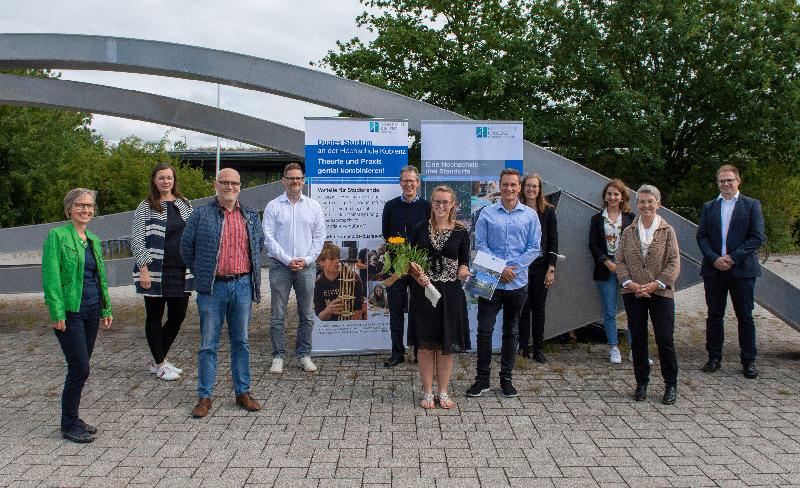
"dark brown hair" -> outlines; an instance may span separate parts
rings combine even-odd
[[[287,172],[291,170],[300,170],[304,175],[304,172],[300,164],[295,162],[293,162],[286,165],[283,172],[283,176],[286,176]]]
[[[160,193],[155,183],[155,178],[158,172],[167,169],[171,170],[173,177],[173,185],[171,189],[171,194],[187,203],[188,201],[179,190],[177,174],[173,166],[165,162],[158,163],[152,170],[149,185],[149,192],[147,200],[151,209],[160,213],[162,210]]]
[[[552,206],[544,195],[542,184],[542,180],[539,174],[534,173],[523,176],[521,183],[522,189],[519,197],[521,202],[526,205],[530,206],[535,209],[539,213],[543,213],[547,208]],[[525,184],[528,179],[537,179],[539,186],[539,192],[536,198],[535,206],[531,206],[527,201],[527,197],[525,195]]]
[[[620,208],[623,213],[631,213],[630,198],[630,193],[623,181],[619,179],[613,179],[604,186],[601,194],[602,208],[607,208],[607,203],[605,200],[605,195],[608,189],[612,187],[618,190],[621,194]]]

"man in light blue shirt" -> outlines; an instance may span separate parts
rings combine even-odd
[[[304,179],[303,171],[299,164],[291,163],[285,167],[282,181],[287,191],[268,203],[263,213],[263,225],[265,236],[265,246],[269,255],[271,302],[270,330],[273,360],[270,373],[282,373],[286,350],[284,329],[287,304],[291,287],[295,290],[299,320],[295,350],[301,366],[305,371],[312,372],[318,370],[310,357],[314,319],[313,297],[316,274],[316,260],[323,246],[326,236],[326,228],[322,208],[318,202],[302,194]]]
[[[482,209],[475,227],[475,249],[506,260],[506,264],[491,300],[478,299],[477,370],[475,383],[467,390],[466,396],[477,397],[490,390],[491,356],[491,340],[498,311],[503,308],[503,327],[501,355],[500,386],[505,397],[517,397],[517,392],[512,383],[512,377],[518,338],[518,323],[522,309],[527,299],[528,267],[540,254],[541,229],[538,217],[532,209],[519,201],[518,196],[521,188],[519,171],[505,168],[500,174],[501,201]]]

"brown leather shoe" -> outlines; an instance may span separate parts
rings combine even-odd
[[[209,411],[212,407],[212,402],[210,398],[199,398],[197,405],[193,409],[191,413],[192,417],[196,418],[200,418],[204,417],[208,415]]]
[[[262,407],[257,401],[253,399],[249,392],[236,396],[236,404],[248,411],[259,411]]]

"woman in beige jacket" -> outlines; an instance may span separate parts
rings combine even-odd
[[[646,399],[650,368],[648,361],[648,332],[647,327],[648,313],[653,326],[665,388],[662,403],[671,405],[676,402],[678,366],[674,345],[674,286],[680,270],[680,258],[678,244],[674,229],[657,214],[661,198],[660,191],[652,185],[642,185],[638,191],[637,208],[639,213],[630,226],[623,231],[617,255],[617,276],[622,288],[623,300],[631,334],[634,369],[637,385],[635,392],[635,401],[642,401]]]

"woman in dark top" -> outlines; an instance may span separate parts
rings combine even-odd
[[[409,344],[418,348],[418,361],[423,392],[421,406],[427,409],[434,408],[437,402],[441,408],[450,409],[455,405],[447,393],[453,366],[453,354],[469,349],[469,328],[466,301],[461,282],[469,276],[468,268],[470,243],[469,234],[466,228],[454,219],[456,198],[454,191],[449,186],[437,186],[432,193],[432,211],[430,220],[417,226],[411,234],[410,243],[428,251],[430,270],[424,275],[414,262],[412,274],[417,282],[412,286],[408,338]],[[425,295],[424,287],[431,282],[441,295],[435,307]],[[438,398],[433,395],[433,374],[437,374]]]
[[[45,302],[49,310],[51,323],[66,360],[67,370],[62,396],[61,432],[63,437],[74,442],[86,443],[94,441],[97,428],[84,422],[78,415],[81,393],[90,372],[89,361],[93,351],[99,327],[110,328],[113,320],[100,242],[97,236],[85,229],[95,212],[95,191],[77,187],[66,194],[64,201],[64,211],[70,222],[65,225],[51,229],[43,245],[42,276]]]
[[[167,361],[167,354],[179,331],[186,314],[190,292],[194,289],[193,278],[180,256],[180,243],[186,220],[192,212],[191,203],[180,194],[175,169],[167,163],[159,163],[151,172],[149,197],[140,203],[135,212],[132,226],[131,249],[135,259],[133,275],[137,293],[144,295],[146,316],[145,329],[147,340],[153,359],[148,365],[150,372],[165,381],[178,380],[182,371]],[[161,325],[165,307],[167,308],[167,321]]]
[[[616,272],[615,254],[618,248],[623,230],[630,225],[634,218],[630,205],[630,194],[623,182],[618,179],[613,179],[606,184],[602,192],[603,210],[591,218],[589,247],[594,259],[594,267],[593,278],[596,282],[602,305],[604,326],[609,348],[609,362],[616,364],[621,363],[621,356],[618,346],[618,336],[616,319],[619,288]],[[627,336],[629,346],[631,344],[630,331]]]
[[[542,190],[541,177],[537,174],[525,175],[522,181],[523,190],[520,196],[520,201],[535,210],[540,220],[541,234],[541,254],[529,267],[528,299],[521,313],[519,324],[519,351],[521,355],[532,358],[539,363],[546,363],[546,359],[542,351],[545,319],[545,306],[548,290],[554,284],[555,271],[558,254],[558,235],[555,208],[547,201]]]

